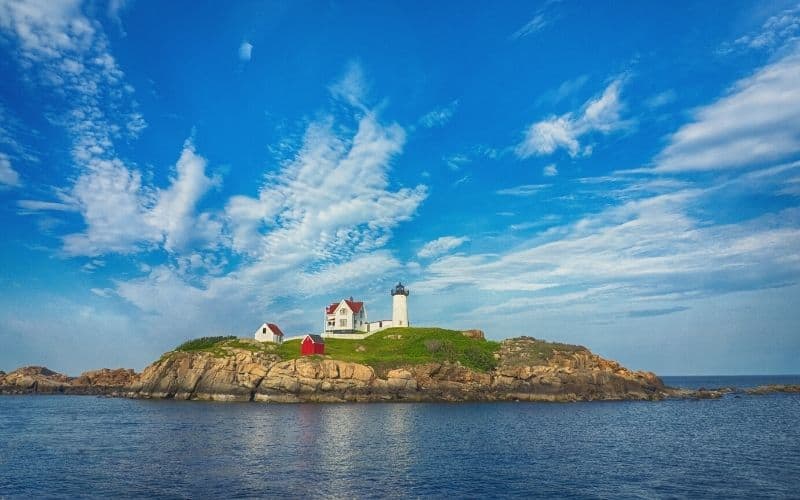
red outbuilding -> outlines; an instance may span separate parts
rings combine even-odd
[[[324,339],[319,335],[311,335],[309,334],[304,337],[301,343],[301,355],[305,356],[308,355],[313,355],[317,354],[322,355],[324,354],[325,346]]]

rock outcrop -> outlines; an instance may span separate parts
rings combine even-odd
[[[463,336],[470,338],[483,340],[485,339],[485,335],[483,331],[478,329],[472,329],[468,330],[465,330],[461,332]]]
[[[203,352],[173,352],[147,367],[142,373],[138,381],[128,388],[127,395],[134,397],[189,399],[231,401],[248,401],[253,399],[253,392],[267,373],[270,366],[281,359],[276,355],[253,352],[243,349],[231,349],[226,356],[218,356],[213,353]]]
[[[78,377],[70,377],[39,366],[29,366],[20,368],[9,373],[0,375],[0,394],[28,394],[32,393],[49,394],[93,394],[118,395],[126,391],[129,386],[138,380],[138,374],[129,369],[104,369],[85,372]]]
[[[500,349],[497,369],[482,373],[456,363],[446,362],[399,366],[388,370],[380,377],[371,366],[315,356],[283,361],[276,354],[265,354],[243,349],[229,349],[224,357],[206,352],[172,352],[145,369],[136,383],[132,384],[126,394],[131,397],[206,400],[280,402],[408,401],[491,401],[502,400],[557,401],[619,400],[625,399],[652,400],[667,397],[662,381],[652,373],[631,371],[612,361],[606,360],[582,348],[568,352],[552,351],[545,360],[540,353],[527,353],[531,345],[538,345],[533,339],[519,338],[504,341]]]

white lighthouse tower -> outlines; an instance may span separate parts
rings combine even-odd
[[[407,299],[409,292],[400,282],[390,292],[393,298],[392,301],[392,326],[397,327],[409,327]]]

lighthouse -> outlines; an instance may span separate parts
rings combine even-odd
[[[409,327],[407,299],[409,292],[400,282],[391,290],[392,300],[392,326],[397,327]]]

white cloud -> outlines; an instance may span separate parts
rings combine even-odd
[[[201,221],[195,215],[195,209],[198,201],[217,181],[205,176],[206,159],[196,154],[194,145],[188,140],[176,165],[176,177],[172,179],[170,187],[159,192],[157,202],[149,214],[149,221],[152,226],[161,230],[165,234],[164,247],[167,251],[183,250],[204,231],[198,231],[198,225]]]
[[[583,154],[587,156],[591,154],[591,147],[582,148],[579,139],[588,134],[597,132],[607,134],[625,127],[628,123],[621,118],[621,112],[625,108],[620,96],[623,78],[618,78],[611,83],[600,96],[586,102],[579,113],[567,113],[560,116],[554,116],[530,125],[525,133],[523,141],[516,146],[515,152],[519,158],[527,158],[534,155],[549,155],[560,149],[564,149],[573,157]]]
[[[231,199],[226,209],[232,230],[234,250],[255,255],[272,255],[280,257],[291,254],[296,258],[327,260],[382,246],[397,223],[410,218],[426,195],[424,186],[389,191],[387,175],[391,159],[401,151],[406,133],[397,125],[382,126],[371,112],[361,118],[355,135],[350,140],[334,134],[332,118],[309,126],[301,150],[294,160],[278,173],[270,177],[257,198],[239,196]]]
[[[15,187],[21,185],[19,174],[14,170],[7,155],[0,153],[0,184]]]
[[[800,45],[796,45],[792,52],[736,83],[725,96],[695,112],[693,122],[682,127],[669,138],[669,144],[656,159],[655,171],[662,172],[698,171],[737,168],[784,158],[800,151]]]
[[[238,50],[239,59],[243,61],[249,61],[251,60],[253,45],[247,41],[243,41]]]
[[[458,105],[458,100],[455,100],[446,106],[437,108],[423,115],[419,120],[420,125],[427,128],[441,127],[450,121]]]
[[[531,196],[537,194],[544,189],[550,187],[550,184],[526,184],[508,188],[501,189],[496,191],[496,194],[514,196]]]
[[[460,246],[465,242],[469,241],[469,237],[443,236],[427,243],[418,251],[417,256],[421,258],[431,258],[440,256]]]
[[[62,193],[62,203],[25,200],[19,202],[20,207],[30,210],[76,210],[80,212],[86,225],[85,231],[64,236],[64,250],[67,255],[100,255],[108,253],[136,253],[143,250],[161,247],[170,252],[184,251],[193,242],[208,242],[218,239],[222,224],[206,213],[196,214],[197,201],[218,181],[205,176],[206,161],[195,152],[193,144],[187,141],[176,165],[176,175],[165,190],[143,185],[141,173],[137,170],[128,168],[119,160],[90,160],[84,171],[67,191]]]
[[[77,206],[87,226],[85,232],[71,234],[64,237],[64,251],[69,255],[98,255],[109,252],[130,253],[140,250],[139,243],[155,243],[161,239],[159,231],[148,223],[147,216],[148,195],[143,191],[141,174],[135,170],[130,170],[119,160],[102,160],[94,159],[89,162],[85,171],[78,178],[65,197],[67,204]]]
[[[543,172],[542,172],[544,176],[551,177],[558,175],[558,170],[556,164],[549,164],[543,168]]]

